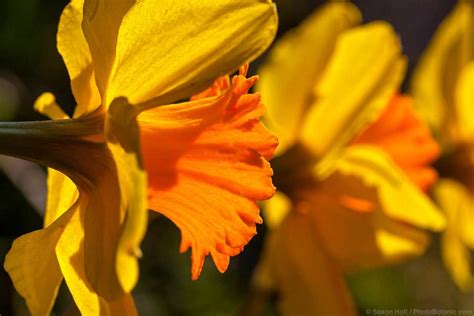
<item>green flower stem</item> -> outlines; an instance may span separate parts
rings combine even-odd
[[[103,118],[99,116],[92,116],[84,118],[64,120],[25,122],[0,122],[0,154],[31,161],[60,171],[78,181],[85,180],[94,174],[93,166],[97,164],[97,159],[106,155],[107,148],[103,142],[97,141],[103,134]]]

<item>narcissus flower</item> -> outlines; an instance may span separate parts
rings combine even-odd
[[[231,256],[238,254],[255,233],[255,224],[261,222],[255,201],[269,198],[274,192],[270,177],[272,172],[267,162],[276,146],[276,140],[258,123],[263,110],[259,95],[248,95],[247,91],[255,83],[256,77],[245,79],[246,67],[230,82],[227,77],[220,78],[211,93],[200,94],[193,101],[170,105],[166,104],[185,98],[210,86],[217,77],[233,71],[265,50],[274,37],[276,26],[275,8],[270,1],[151,1],[73,0],[63,11],[58,30],[58,48],[67,67],[77,105],[72,118],[65,114],[50,93],[43,94],[34,106],[53,121],[4,123],[0,125],[0,153],[34,161],[49,167],[47,209],[43,229],[24,235],[15,241],[6,259],[5,267],[33,315],[46,315],[50,312],[63,277],[81,313],[85,315],[123,315],[136,313],[130,293],[139,277],[137,258],[141,256],[139,245],[147,227],[147,206],[167,216],[181,228],[183,234],[182,251],[192,246],[193,279],[199,275],[205,256],[210,252],[220,272],[225,270]]]
[[[429,231],[444,229],[444,218],[423,191],[435,181],[436,173],[427,165],[437,157],[439,150],[427,129],[411,108],[411,99],[396,93],[404,73],[405,59],[402,55],[399,41],[393,29],[385,22],[375,22],[362,26],[356,26],[361,20],[359,11],[351,3],[333,2],[322,7],[300,26],[283,37],[275,46],[261,72],[262,79],[257,86],[268,107],[266,124],[280,139],[282,146],[272,164],[275,171],[274,181],[280,192],[266,204],[267,223],[274,225],[254,281],[258,287],[279,290],[281,311],[287,315],[351,315],[355,313],[353,304],[343,278],[343,272],[397,262],[422,253],[429,241]]]
[[[474,249],[474,73],[474,6],[472,1],[459,1],[450,14],[439,27],[414,73],[412,81],[412,92],[416,102],[417,109],[432,129],[442,146],[443,152],[438,164],[441,177],[433,192],[436,200],[447,216],[448,225],[442,239],[442,252],[446,267],[459,287],[464,290],[474,289],[474,277],[470,267],[470,256],[469,251]]]

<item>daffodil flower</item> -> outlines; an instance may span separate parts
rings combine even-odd
[[[474,6],[472,1],[459,1],[450,14],[440,25],[414,73],[411,86],[417,109],[432,129],[442,146],[442,156],[437,164],[441,177],[433,191],[436,200],[448,219],[448,226],[442,237],[442,254],[446,267],[461,290],[474,290],[474,277],[470,265],[469,249],[474,249],[474,97],[473,93],[474,79]]]
[[[274,47],[267,62],[260,71],[262,80],[256,85],[269,109],[265,123],[279,138],[282,144],[272,164],[275,171],[274,182],[280,192],[266,204],[266,219],[273,229],[254,279],[258,287],[279,290],[281,311],[286,315],[355,315],[355,309],[343,277],[344,272],[398,262],[422,253],[428,244],[431,231],[444,229],[445,219],[424,192],[436,180],[436,172],[427,165],[438,156],[439,150],[428,129],[415,114],[411,106],[411,99],[397,93],[405,68],[405,59],[401,52],[399,40],[391,26],[383,22],[374,22],[360,27],[361,17],[357,7],[347,2],[334,2],[326,5],[312,15],[297,28],[284,36]]]
[[[272,172],[267,162],[276,146],[276,140],[258,123],[263,110],[259,95],[248,95],[247,91],[256,82],[256,77],[245,78],[245,68],[217,93],[200,94],[192,101],[171,105],[166,104],[185,98],[210,86],[217,77],[233,71],[265,50],[274,37],[276,26],[275,8],[269,0],[226,1],[74,0],[63,10],[58,29],[58,48],[67,67],[77,105],[72,118],[65,114],[50,93],[43,94],[35,103],[35,108],[52,119],[48,121],[0,123],[0,153],[34,161],[49,167],[47,208],[43,228],[17,238],[6,258],[5,267],[33,315],[49,315],[59,287],[64,279],[81,313],[85,315],[124,315],[137,313],[130,293],[139,278],[138,259],[141,255],[140,244],[147,226],[147,206],[166,215],[181,228],[183,235],[181,250],[192,247],[192,276],[197,279],[206,255],[210,253],[220,271],[225,271],[230,256],[238,254],[255,233],[255,224],[261,222],[256,201],[270,197],[274,191],[270,177]]]

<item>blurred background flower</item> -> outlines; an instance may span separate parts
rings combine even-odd
[[[250,278],[260,255],[266,232],[264,224],[258,227],[258,234],[238,257],[232,261],[227,272],[221,275],[212,264],[206,264],[199,280],[191,281],[189,277],[190,260],[176,251],[180,243],[179,230],[166,218],[159,216],[151,219],[147,236],[142,247],[144,258],[140,261],[142,271],[139,284],[134,293],[139,311],[144,315],[232,315],[237,313],[246,299]],[[56,49],[56,29],[60,13],[68,1],[4,0],[0,2],[0,120],[32,120],[45,118],[33,111],[33,102],[43,91],[51,91],[68,114],[72,112],[74,104],[65,67]],[[445,308],[474,309],[474,299],[472,293],[461,293],[442,264],[439,237],[435,236],[434,241],[424,256],[403,264],[358,273],[350,276],[348,280],[360,314],[364,315],[367,308]],[[361,10],[365,22],[376,20],[387,20],[400,35],[404,53],[408,56],[408,73],[402,86],[402,92],[406,91],[414,68],[438,26],[456,4],[456,0],[412,0],[408,1],[390,0],[355,0],[354,4]],[[0,177],[0,256],[2,263],[14,237],[41,227],[43,218],[36,208],[41,205],[42,193],[31,190],[35,181],[41,181],[41,168],[2,162]],[[280,16],[279,36],[297,25],[325,1],[317,0],[275,0]],[[5,315],[28,315],[23,300],[14,292],[8,275],[0,269],[0,314]],[[71,305],[66,289],[62,289],[54,310],[59,315],[64,315]],[[277,315],[273,303],[265,307],[264,315]],[[266,59],[264,54],[250,69],[251,74],[255,73],[259,63]]]
[[[446,214],[448,226],[442,237],[441,245],[443,260],[453,279],[460,289],[467,291],[474,290],[474,279],[470,253],[474,248],[474,89],[474,1],[460,0],[439,26],[430,43],[415,70],[411,83],[412,92],[419,112],[430,126],[442,147],[442,155],[437,164],[441,178],[434,191],[434,198]]]

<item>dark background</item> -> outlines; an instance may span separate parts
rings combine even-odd
[[[143,245],[144,258],[141,262],[142,268],[139,286],[134,293],[139,310],[145,315],[233,315],[245,299],[252,270],[257,261],[265,232],[265,226],[259,226],[259,233],[246,248],[244,253],[233,259],[228,271],[223,275],[219,274],[209,260],[206,264],[200,279],[194,283],[190,278],[190,263],[189,254],[182,255],[178,254],[179,238],[178,229],[164,217],[158,217],[151,221],[148,233]],[[66,69],[56,49],[55,37],[60,14],[67,1],[12,0],[1,0],[0,5],[0,121],[44,119],[31,108],[36,97],[45,91],[52,91],[66,111],[71,113],[74,105]],[[473,295],[459,293],[442,266],[439,255],[439,246],[436,236],[433,245],[423,257],[401,265],[359,273],[348,278],[362,315],[369,308],[449,308],[474,309]],[[403,89],[419,57],[437,26],[454,5],[455,0],[359,0],[353,2],[361,9],[365,22],[381,19],[389,21],[400,35],[404,50],[409,59],[409,70]],[[14,238],[32,230],[41,228],[42,218],[18,191],[8,178],[0,170],[0,261],[2,261]],[[324,1],[296,0],[278,0],[277,5],[280,18],[279,36],[296,25]],[[27,315],[24,304],[13,289],[6,273],[0,269],[0,315]],[[55,310],[60,316],[71,310],[71,303],[66,290],[62,289]],[[252,64],[251,71],[255,71],[264,56]],[[265,311],[269,316],[276,313],[271,306]]]

